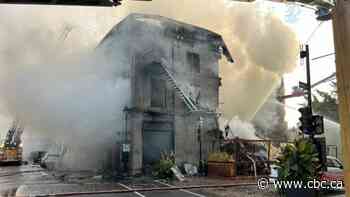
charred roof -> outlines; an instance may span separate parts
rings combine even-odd
[[[114,34],[122,30],[126,24],[135,26],[139,27],[145,25],[149,25],[160,29],[164,32],[164,36],[183,41],[183,42],[196,44],[195,43],[205,42],[212,45],[217,49],[225,55],[228,61],[232,62],[234,61],[221,35],[207,29],[193,25],[181,22],[165,17],[157,15],[143,14],[130,14],[122,21],[115,26],[104,38],[101,43],[102,43]],[[127,27],[127,32],[129,29]]]

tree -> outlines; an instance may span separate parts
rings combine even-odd
[[[332,89],[330,92],[326,92],[318,90],[316,90],[317,94],[316,96],[314,93],[313,98],[312,105],[314,112],[318,113],[333,121],[338,122],[339,122],[338,107],[338,101],[336,87],[336,82],[332,82],[331,85]]]

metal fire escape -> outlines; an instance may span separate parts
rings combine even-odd
[[[183,91],[179,86],[174,77],[168,69],[168,65],[167,61],[163,58],[162,57],[160,65],[164,73],[167,78],[167,80],[172,86],[186,105],[190,111],[190,112],[199,111],[199,110],[194,100]]]

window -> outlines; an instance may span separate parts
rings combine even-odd
[[[194,72],[199,73],[200,71],[200,59],[199,54],[190,52],[187,52],[187,62],[188,64],[191,68],[192,72]]]
[[[166,107],[166,84],[164,80],[158,78],[152,77],[151,80],[151,107],[164,108]]]
[[[327,159],[327,167],[335,167],[334,164],[331,159]]]

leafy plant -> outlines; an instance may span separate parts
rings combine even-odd
[[[216,140],[222,140],[224,139],[223,135],[223,131],[219,130],[221,129],[216,128],[214,129],[208,130],[207,133],[209,136]]]
[[[336,85],[334,82],[332,85],[333,91],[329,93],[330,92],[325,92],[318,90],[316,90],[317,94],[313,96],[312,106],[315,112],[317,112],[330,119],[334,121],[339,122],[338,104],[338,100],[336,90]]]
[[[220,145],[222,141],[223,139],[224,141],[223,133],[220,129],[216,128],[212,129],[207,131],[207,135],[210,137],[211,141],[211,151],[213,151],[218,150]]]
[[[154,165],[153,175],[158,178],[163,179],[171,179],[175,176],[174,175],[171,169],[174,165],[175,167],[175,156],[173,152],[172,152],[169,154],[162,152],[161,155],[159,162]]]
[[[280,167],[278,171],[278,179],[282,180],[299,181],[307,182],[308,181],[315,178],[316,176],[318,165],[318,155],[315,147],[313,143],[308,139],[299,139],[294,142],[294,144],[287,144],[282,150],[281,156],[277,158],[277,162],[276,164]]]
[[[233,155],[231,155],[226,152],[213,152],[215,153],[210,153],[208,157],[208,161],[221,162],[226,162],[233,161],[232,156]]]
[[[199,174],[207,176],[208,174],[208,162],[204,160],[201,160],[200,163],[199,167],[198,171],[199,169]]]

